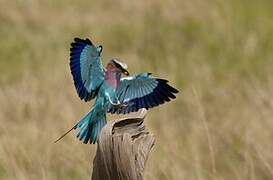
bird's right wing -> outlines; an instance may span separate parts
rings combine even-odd
[[[73,43],[71,43],[70,54],[70,67],[74,82],[75,87],[80,98],[84,100],[84,101],[88,101],[94,98],[97,94],[98,90],[104,79],[105,72],[102,64],[101,59],[102,46],[96,47],[89,39],[85,39],[75,38]]]
[[[120,113],[127,114],[125,113],[135,112],[142,108],[146,108],[147,109],[152,108],[176,98],[175,94],[179,91],[169,85],[167,80],[163,79],[156,78],[150,75],[152,73],[142,73],[135,76],[131,76],[122,78],[119,86],[116,92],[117,97],[121,103],[128,104],[125,106],[118,107],[112,106],[108,107],[108,112],[120,114]]]

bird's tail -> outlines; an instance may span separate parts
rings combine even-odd
[[[79,129],[79,131],[77,135],[77,138],[82,141],[86,144],[89,142],[95,144],[98,138],[102,128],[105,126],[106,122],[106,115],[104,111],[100,111],[99,113],[97,108],[94,108],[89,112],[76,124],[68,131],[58,139],[55,142],[59,141],[61,139],[67,134],[74,129]]]
[[[95,107],[86,115],[79,121],[75,128],[75,129],[79,129],[77,136],[85,144],[89,142],[95,144],[98,138],[102,128],[105,126],[106,122],[106,115],[104,110],[102,111],[99,109]]]

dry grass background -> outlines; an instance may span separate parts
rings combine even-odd
[[[182,91],[174,102],[152,110],[147,117],[146,124],[155,135],[157,142],[149,160],[145,173],[146,179],[157,180],[177,179],[186,180],[194,179],[199,180],[211,179],[224,180],[273,180],[273,80],[272,76],[273,64],[273,2],[269,0],[230,0],[226,1],[216,0],[166,0],[137,1],[131,2],[124,0],[117,1],[103,0],[99,1],[45,0],[0,0],[0,179],[11,180],[27,180],[88,179],[91,172],[90,166],[92,162],[96,146],[82,144],[71,134],[58,144],[53,144],[54,140],[64,131],[73,125],[92,105],[80,102],[75,92],[68,65],[70,43],[75,36],[92,38],[95,42],[104,46],[103,58],[105,63],[110,57],[118,57],[128,63],[130,72],[149,71],[168,80]]]

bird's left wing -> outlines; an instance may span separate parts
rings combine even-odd
[[[84,101],[88,101],[94,98],[97,94],[98,90],[104,79],[104,74],[105,74],[101,59],[102,46],[97,47],[88,39],[83,39],[75,38],[73,43],[71,43],[70,56],[70,67],[74,82],[75,87],[80,98],[84,100]]]
[[[125,113],[135,112],[142,108],[148,109],[159,105],[169,101],[172,99],[176,98],[175,94],[179,91],[169,85],[168,86],[168,81],[164,79],[159,79],[152,76],[151,77],[151,73],[143,73],[138,75],[122,78],[119,86],[116,92],[117,97],[121,103],[125,103],[127,106],[119,106],[121,107],[113,106],[109,107],[108,112],[120,114],[120,113],[127,114]]]

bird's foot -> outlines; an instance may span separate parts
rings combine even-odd
[[[118,108],[122,108],[128,106],[128,103],[123,103],[125,102],[122,103],[118,101],[117,103],[112,103],[114,102],[111,103],[113,107]]]
[[[127,103],[124,103],[124,102],[119,105],[122,107],[126,107],[130,104]]]

